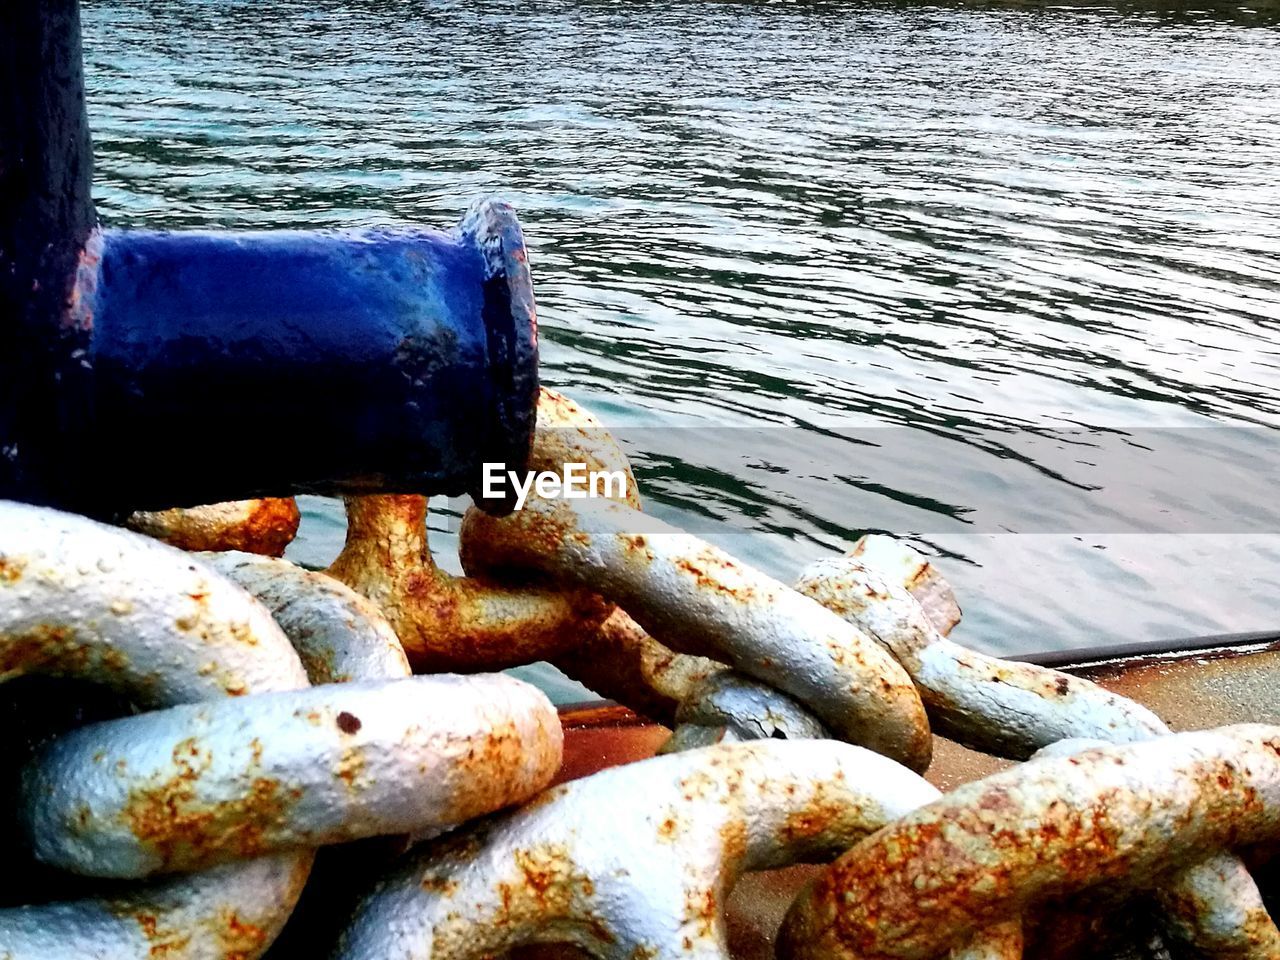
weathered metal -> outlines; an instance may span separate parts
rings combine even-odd
[[[618,605],[659,642],[681,652],[721,657],[741,672],[796,697],[840,737],[872,748],[919,770],[929,766],[930,735],[919,698],[902,668],[869,637],[816,603],[704,541],[643,514],[628,502],[612,499],[550,500],[532,495],[522,509],[500,520],[472,508],[464,517],[459,549],[466,571],[534,570],[553,577],[558,583],[594,591]],[[545,390],[546,414],[541,403],[530,468],[561,470],[566,462],[609,463],[617,446],[593,418],[584,422],[583,408]],[[603,450],[598,456],[582,454],[589,442]]]
[[[342,960],[426,960],[467,960],[498,955],[524,943],[569,942],[600,958],[727,958],[726,933],[722,910],[729,889],[742,871],[834,856],[860,838],[938,796],[934,788],[899,765],[870,751],[830,741],[758,742],[710,747],[624,766],[555,787],[521,809],[424,846],[366,899],[335,953]]]
[[[126,876],[202,866],[219,860],[382,833],[432,832],[527,797],[549,781],[560,764],[562,733],[554,710],[540,691],[507,677],[429,677],[308,689],[299,658],[263,607],[194,557],[144,537],[56,511],[0,502],[0,653],[7,674],[30,670],[102,680],[151,705],[238,695],[93,725],[57,739],[34,760],[24,775],[27,820],[37,853],[63,866],[100,876]],[[0,911],[0,954],[14,958],[102,957],[248,960],[264,952],[284,924],[304,884],[313,854],[309,849],[246,861],[123,891],[113,897]],[[344,625],[325,625],[330,675],[403,675],[408,664],[387,654],[387,628],[335,583],[325,600],[308,608],[351,611],[346,640],[336,640]],[[284,608],[302,573],[282,561],[224,555],[218,561],[254,569]]]
[[[249,592],[264,605],[292,643],[313,683],[336,683],[354,680],[405,677],[411,672],[407,657],[391,625],[372,602],[326,574],[305,570],[287,561],[237,552],[199,555],[202,561]]]
[[[906,668],[918,686],[935,729],[966,746],[1003,756],[1022,758],[1062,741],[1074,742],[1081,738],[1120,743],[1147,739],[1169,733],[1163,722],[1146,708],[1084,680],[1042,666],[993,658],[961,646],[938,633],[913,595],[867,567],[857,555],[816,562],[802,574],[797,588],[878,638]],[[1280,954],[1280,932],[1270,921],[1235,924],[1234,919],[1267,915],[1257,888],[1240,862],[1226,857],[1220,869],[1196,869],[1173,878],[1163,897],[1173,934],[1201,953],[1228,952],[1233,956],[1260,958]]]
[[[427,529],[428,502],[423,496],[356,496],[345,501],[348,522],[345,546],[327,572],[373,601],[388,617],[416,669],[427,671],[452,670],[490,670],[556,658],[573,650],[615,611],[588,590],[554,589],[525,575],[504,571],[500,582],[484,570],[469,570],[467,577],[454,577],[439,569],[431,555]],[[629,479],[623,496],[636,507],[640,503],[627,458],[610,435],[587,412],[555,392],[542,387],[537,412],[539,426],[529,458],[530,471],[572,460],[589,464],[592,469],[621,470]]]
[[[125,524],[130,528],[187,551],[241,551],[279,558],[296,536],[300,522],[300,512],[294,498],[267,498],[222,503],[188,508],[172,508],[157,512],[140,511],[129,516]]]
[[[679,702],[671,719],[678,725],[663,750],[669,752],[720,742],[768,737],[807,738],[831,736],[826,727],[792,698],[774,688],[731,671],[728,667],[703,661],[720,669],[711,669],[696,663],[679,662],[697,659],[668,652],[664,660],[665,671],[679,677],[692,671],[703,673],[699,679],[679,690]],[[866,535],[859,540],[847,555],[891,582],[900,584],[919,604],[930,624],[945,636],[962,618],[950,584],[932,563],[901,542],[883,535]],[[634,646],[663,648],[650,638],[633,639],[622,633],[620,640]],[[609,679],[616,675],[618,667],[596,667]],[[663,681],[660,675],[645,677],[651,683]],[[652,655],[640,658],[641,665],[655,659]],[[869,625],[853,620],[857,626],[867,629]]]
[[[606,500],[564,501],[530,500],[523,509],[496,524],[488,524],[480,513],[468,512],[463,529],[464,565],[491,569],[505,564],[540,570],[566,583],[594,590],[622,607],[655,638],[676,650],[722,657],[740,671],[795,696],[840,737],[872,748],[920,770],[928,766],[931,738],[918,695],[902,668],[873,640],[826,609],[702,540],[648,517],[639,522],[633,508]]]
[[[226,696],[307,687],[307,679],[297,655],[266,609],[193,557],[142,536],[53,510],[0,500],[0,678],[28,672],[85,677],[126,692],[147,705],[162,706]]]
[[[1140,699],[1149,694],[1168,707],[1160,713],[1174,725],[1191,725],[1207,703],[1213,707],[1210,715],[1234,724],[1272,712],[1277,640],[1275,633],[1179,642],[1176,646],[1145,643],[1104,651],[1104,661],[1090,662],[1087,652],[1037,655],[1067,672],[1079,672],[1114,690],[1133,690]],[[1039,916],[1028,917],[1027,956],[1045,960],[1169,960],[1169,951],[1154,933],[1154,911],[1145,902],[1114,911],[1084,896],[1079,902],[1056,904]],[[565,765],[557,779],[575,779],[620,764],[647,759],[667,740],[670,731],[618,706],[586,704],[560,708],[566,733]],[[729,946],[734,960],[773,960],[775,940],[787,907],[823,871],[821,866],[803,864],[745,874],[729,892],[725,909]],[[945,792],[1014,766],[1012,762],[969,751],[945,739],[935,737],[935,760],[924,776]],[[580,952],[547,945],[524,955],[531,960],[578,960]],[[1264,890],[1273,890],[1278,876],[1273,868],[1260,880]],[[1252,849],[1249,862],[1255,863],[1258,848]],[[1130,682],[1131,670],[1140,682]],[[1222,694],[1210,700],[1215,688]],[[1201,672],[1210,671],[1202,684]]]
[[[658,723],[673,725],[679,704],[690,697],[697,684],[712,674],[729,669],[727,665],[713,659],[675,652],[652,638],[623,610],[617,608],[597,630],[583,635],[577,644],[552,659],[557,667],[601,695],[624,704]]]
[[[1256,883],[1243,862],[1231,853],[1217,853],[1171,876],[1153,894],[1161,909],[1158,918],[1165,937],[1189,956],[1224,957],[1240,960],[1268,960],[1280,956],[1280,932],[1271,918]],[[1033,759],[1071,757],[1108,745],[1102,741],[1084,738],[1075,738],[1057,742],[1039,750]]]
[[[546,786],[560,765],[563,738],[557,714],[545,695],[530,685],[503,675],[460,677],[446,675],[321,686],[306,690],[181,706],[88,726],[55,740],[38,754],[23,774],[23,822],[38,857],[48,864],[91,876],[130,878],[202,868],[230,860],[381,835],[435,832],[524,799]]]
[[[63,323],[83,257],[88,253],[96,218],[90,190],[93,156],[84,98],[78,1],[74,0],[35,0],[0,4],[0,498],[12,496],[30,474],[49,474],[58,468],[58,458],[47,439],[40,443],[39,428],[58,430],[62,404],[75,397],[87,403],[90,398],[79,375],[81,336],[74,326]]]
[[[859,538],[847,554],[891,582],[905,587],[921,606],[930,622],[940,634],[946,637],[961,620],[961,610],[951,585],[933,563],[898,539],[881,534],[870,534]]]
[[[771,687],[730,670],[722,670],[697,683],[677,708],[675,718],[677,725],[670,740],[661,751],[667,753],[723,742],[737,742],[759,739],[831,739],[831,734],[825,725],[791,698]]]
[[[670,731],[625,707],[605,701],[579,703],[559,707],[561,722],[565,735],[562,768],[557,774],[555,783],[578,779],[611,767],[651,758],[670,735]]]
[[[602,694],[624,703],[661,722],[672,723],[677,704],[687,698],[694,684],[714,672],[729,668],[713,659],[674,652],[648,635],[623,609],[608,607],[611,612],[596,630],[579,629],[560,643],[547,643],[542,655],[567,674]],[[641,511],[642,501],[628,456],[612,435],[592,413],[559,392],[542,387],[537,410],[537,427],[529,460],[529,471],[559,471],[568,463],[581,464],[588,471],[610,471],[625,477],[624,489],[607,491],[608,497]],[[466,552],[464,543],[464,567],[469,563],[468,572],[481,578],[489,576],[513,583],[529,580],[530,572],[506,568],[490,570]],[[499,537],[504,533],[500,527],[490,532]],[[463,533],[464,542],[469,536],[470,526]]]
[[[424,672],[494,670],[552,658],[592,631],[608,616],[611,608],[588,591],[561,591],[531,584],[507,586],[482,577],[455,577],[439,569],[430,553],[426,522],[428,505],[425,497],[405,495],[381,495],[346,499],[348,524],[345,547],[326,572],[370,600],[387,616],[414,668]]]
[[[408,228],[335,231],[165,232],[98,229],[90,194],[92,155],[85,113],[77,0],[5,4],[0,19],[0,308],[0,496],[108,515],[299,492],[481,493],[483,462],[502,461],[518,470],[528,453],[537,393],[536,321],[525,248],[516,216],[506,203],[478,202],[450,233]],[[275,430],[246,430],[265,410],[291,430],[290,442],[282,445]],[[184,437],[199,432],[199,451],[176,457],[169,439]]]
[[[851,555],[820,560],[808,567],[797,580],[797,589],[876,638],[908,672],[916,684],[938,732],[972,748],[1021,760],[1053,742],[1074,737],[1094,737],[1111,742],[1145,739],[1168,732],[1163,723],[1146,708],[1078,678],[1048,668],[996,658],[964,647],[938,633],[913,595]]]
[[[129,694],[144,704],[161,705],[305,688],[308,682],[296,653],[260,604],[188,555],[142,536],[52,510],[0,501],[0,677],[32,672],[92,679]],[[98,960],[134,960],[162,955],[171,960],[248,960],[261,954],[282,928],[305,882],[312,854],[293,853],[263,858],[129,890],[110,897],[0,910],[0,955],[13,960],[71,960],[91,955]]]
[[[1091,887],[1146,891],[1160,888],[1170,875],[1228,849],[1280,837],[1280,727],[1246,725],[1203,732],[1172,735],[1140,743],[1093,748],[1072,756],[1040,758],[959,789],[896,822],[845,853],[792,907],[781,934],[780,955],[788,959],[929,960],[1000,924],[1041,909],[1051,901]],[[1250,956],[1275,956],[1265,929],[1258,931],[1260,950]],[[1239,918],[1246,926],[1271,923],[1264,912]]]
[[[1246,722],[1280,723],[1280,702],[1275,695],[1280,676],[1280,636],[1272,632],[1210,638],[1195,643],[1157,644],[1147,643],[1094,651],[1064,652],[1030,658],[1089,680],[1150,707],[1173,729],[1179,731]]]

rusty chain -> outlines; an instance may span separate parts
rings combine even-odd
[[[1001,660],[965,648],[941,634],[911,592],[868,566],[860,550],[841,558],[819,561],[802,573],[797,588],[874,635],[907,669],[920,690],[935,730],[971,748],[1020,759],[1061,742],[1090,737],[1107,742],[1146,740],[1170,732],[1148,709],[1084,680],[1036,665]],[[1242,864],[1227,857],[1210,869],[1195,866],[1159,892],[1167,916],[1166,931],[1200,954],[1259,959],[1280,957],[1280,932],[1267,916],[1260,893]]]
[[[145,712],[88,725],[41,746],[21,773],[18,819],[40,861],[82,875],[128,882],[100,898],[0,910],[0,957],[255,959],[275,940],[303,890],[317,847],[403,833],[428,838],[366,895],[338,947],[337,957],[470,960],[529,944],[568,942],[599,958],[729,957],[723,906],[739,874],[794,862],[835,862],[791,907],[778,944],[782,958],[1017,960],[1027,929],[1093,909],[1118,910],[1136,897],[1156,899],[1166,935],[1197,956],[1252,960],[1280,957],[1280,936],[1236,850],[1277,840],[1280,818],[1280,730],[1256,726],[1174,735],[1146,708],[1065,673],[988,657],[949,638],[961,610],[935,566],[886,536],[864,537],[847,556],[814,563],[791,589],[700,540],[644,515],[626,455],[593,416],[564,396],[543,390],[531,468],[556,469],[571,461],[627,474],[622,497],[571,504],[535,496],[507,518],[468,511],[460,538],[465,577],[443,574],[428,549],[425,497],[351,497],[345,550],[324,574],[276,558],[296,530],[296,506],[272,500],[131,516],[129,527],[198,554],[55,511],[0,502],[0,676],[34,672],[91,679],[121,692]],[[661,756],[544,790],[561,759],[561,729],[545,696],[505,676],[409,676],[410,671],[488,671],[543,658],[675,729]],[[917,775],[929,761],[932,731],[1022,764],[941,796]]]
[[[936,789],[903,767],[870,751],[839,743],[758,741],[702,749],[622,766],[553,788],[524,808],[423,848],[364,901],[335,954],[341,960],[468,960],[500,955],[514,947],[535,942],[568,941],[599,958],[728,958],[720,908],[740,872],[830,856],[938,795]]]
[[[683,652],[722,658],[740,671],[798,698],[842,739],[870,747],[919,771],[928,766],[932,743],[920,698],[902,667],[866,634],[806,597],[700,539],[640,513],[633,504],[607,499],[587,499],[577,508],[567,500],[531,497],[523,509],[499,519],[472,508],[464,517],[460,550],[467,571],[536,570],[566,585],[593,590],[619,606],[664,645]],[[557,403],[555,416],[544,420],[540,403],[533,460],[563,465],[565,452],[578,446],[581,437],[600,433],[591,421],[570,430],[564,424],[571,416]]]
[[[1280,838],[1280,728],[1250,725],[1166,736],[1137,744],[1097,747],[1067,756],[1046,756],[963,787],[905,817],[847,851],[792,907],[782,931],[779,955],[790,960],[845,958],[864,960],[929,960],[978,938],[1006,935],[998,928],[1056,900],[1092,887],[1156,890],[1180,864],[1210,862],[1217,852]],[[1240,939],[1257,938],[1261,956],[1276,956],[1264,930],[1252,930]],[[1271,924],[1264,913],[1239,917],[1245,927]]]
[[[301,517],[294,498],[266,498],[160,511],[138,511],[127,517],[126,526],[186,551],[241,551],[275,557],[281,556],[297,534]]]
[[[33,671],[100,681],[157,710],[84,728],[49,744],[25,772],[26,822],[35,850],[46,859],[96,875],[140,877],[174,869],[218,864],[200,872],[152,881],[102,898],[0,910],[0,954],[12,960],[167,957],[203,960],[257,957],[275,940],[303,889],[316,845],[370,833],[434,830],[522,799],[546,785],[560,762],[561,732],[550,702],[533,688],[506,678],[405,677],[385,656],[385,636],[365,625],[336,647],[329,668],[366,683],[310,688],[301,660],[264,606],[196,559],[150,539],[56,511],[0,502],[0,659],[5,677]],[[362,636],[383,649],[360,649]]]

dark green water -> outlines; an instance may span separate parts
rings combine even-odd
[[[113,224],[180,227],[451,223],[470,198],[496,192],[517,205],[531,246],[542,326],[545,380],[593,406],[630,444],[652,512],[698,531],[784,579],[871,529],[891,531],[940,556],[967,610],[958,638],[1005,653],[1280,626],[1280,513],[1273,504],[1280,433],[1280,27],[1244,6],[1203,13],[1145,7],[991,7],[840,3],[562,2],[229,2],[222,0],[100,0],[85,3],[86,53],[102,215]],[[297,557],[323,563],[341,543],[341,513],[333,503],[312,499]]]

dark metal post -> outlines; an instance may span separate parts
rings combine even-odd
[[[521,232],[512,210],[503,203],[480,203],[449,233],[428,230],[280,231],[250,233],[98,231],[90,196],[91,152],[84,103],[76,0],[9,0],[0,6],[0,273],[0,495],[110,516],[134,509],[303,492],[476,493],[487,460],[523,467],[531,441],[538,386],[535,312]]]
[[[11,0],[0,5],[0,495],[9,495],[60,469],[60,453],[52,439],[69,425],[62,418],[88,402],[87,372],[77,363],[77,354],[87,346],[89,333],[67,320],[78,264],[97,220],[91,198],[92,150],[85,107],[77,0]]]

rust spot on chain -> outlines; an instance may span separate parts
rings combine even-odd
[[[543,927],[559,920],[572,919],[585,927],[590,936],[603,946],[615,943],[617,938],[603,919],[574,906],[582,898],[591,898],[596,892],[594,880],[577,869],[570,851],[562,844],[548,844],[516,850],[513,855],[519,876],[498,883],[495,889],[499,900],[494,915],[487,917],[463,917],[457,913],[449,913],[432,931],[432,955],[451,955],[461,943],[469,943],[474,939],[477,923],[497,930]],[[439,890],[445,897],[453,894],[447,882],[434,877],[424,882],[424,889]]]
[[[161,958],[184,951],[190,942],[190,935],[160,929],[158,918],[153,914],[139,913],[134,916],[150,946],[148,953],[150,957]]]
[[[850,812],[847,800],[833,794],[824,783],[818,783],[814,797],[786,816],[781,829],[781,839],[784,844],[795,845],[823,837]]]
[[[719,913],[719,907],[715,888],[686,890],[683,923],[692,927],[692,935],[686,933],[682,939],[682,946],[687,952],[694,949],[695,939],[706,940],[713,938]]]
[[[263,831],[281,820],[289,804],[275,779],[263,777],[253,779],[245,796],[210,804],[199,802],[196,788],[201,776],[212,764],[212,754],[201,749],[196,738],[188,738],[173,748],[173,761],[179,772],[159,785],[132,789],[121,815],[136,838],[158,856],[164,865],[206,861],[213,852],[227,852],[239,857],[250,857],[264,853]]]
[[[362,750],[357,748],[346,748],[343,753],[335,769],[335,776],[344,782],[349,790],[357,790],[358,782],[365,769],[366,761]]]
[[[678,557],[673,561],[675,567],[694,579],[699,589],[734,598],[745,604],[757,603],[756,590],[749,586],[738,586],[734,585],[741,575],[741,565],[731,557],[709,546],[704,546],[690,558]]]
[[[251,957],[259,956],[268,939],[268,933],[258,925],[245,920],[234,910],[225,910],[207,923],[219,944],[223,960],[247,960]]]
[[[659,823],[657,834],[660,840],[667,842],[674,842],[678,835],[681,827],[679,819],[673,814],[670,814]]]
[[[67,626],[43,624],[31,628],[17,635],[0,635],[0,677],[41,669],[51,669],[57,673],[110,676],[126,673],[130,661],[124,653],[113,647],[81,642],[75,630]]]
[[[10,557],[0,556],[0,586],[16,583],[21,579],[26,566],[25,561]]]

